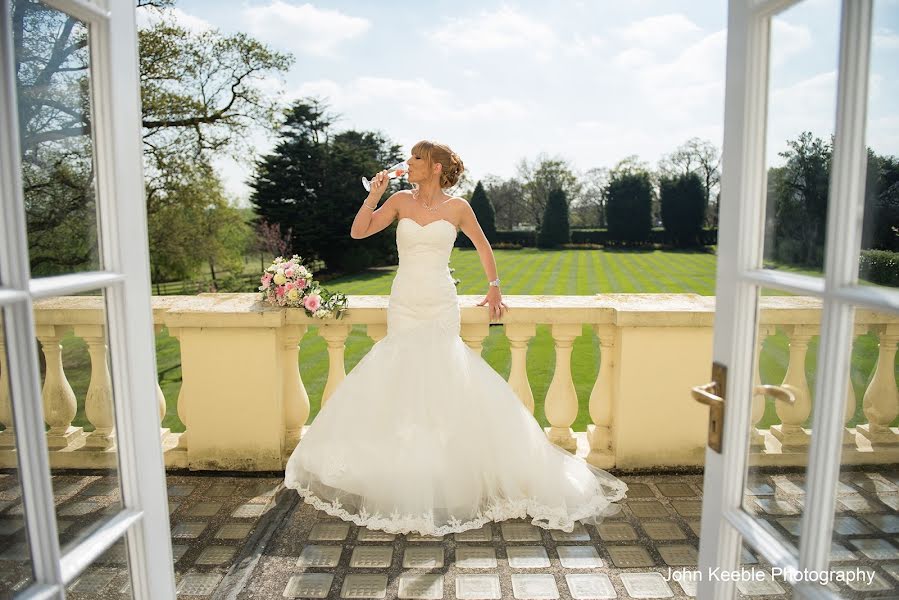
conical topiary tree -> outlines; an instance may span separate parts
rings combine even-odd
[[[469,201],[472,209],[488,241],[492,243],[496,240],[495,210],[480,180],[476,186]],[[466,235],[464,238],[464,244],[469,247],[472,246]]]
[[[570,241],[570,234],[567,196],[561,188],[554,188],[549,193],[541,227],[537,237],[537,247],[542,248],[554,248]]]

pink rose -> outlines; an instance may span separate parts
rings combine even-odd
[[[285,285],[286,291],[289,291],[295,287],[295,284],[291,282],[287,282]]]
[[[300,289],[304,288],[306,284],[306,280],[301,278],[296,283],[298,289]]]
[[[295,273],[294,267],[292,266],[291,266],[286,269],[285,269],[284,273],[286,277],[293,277]]]
[[[307,297],[304,301],[304,305],[307,310],[314,312],[320,307],[321,299],[319,295],[314,294]]]
[[[284,286],[278,286],[276,289],[276,293],[279,298],[283,296],[286,292],[286,290]]]
[[[271,281],[272,277],[272,274],[268,273],[267,273],[262,277],[261,282],[262,285],[267,287]]]

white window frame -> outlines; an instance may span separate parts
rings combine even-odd
[[[19,471],[35,582],[17,598],[65,598],[65,587],[126,533],[132,593],[136,599],[175,599],[175,590],[164,467],[159,435],[154,331],[152,319],[147,226],[143,172],[141,111],[136,14],[135,4],[126,0],[42,0],[45,5],[83,21],[89,28],[92,135],[96,169],[97,211],[102,271],[31,279],[22,185],[17,112],[17,94],[11,43],[10,0],[0,0],[0,29],[3,33],[0,54],[0,132],[0,294],[8,360],[10,394],[13,405]],[[104,290],[110,363],[112,367],[122,510],[63,554],[59,545],[42,406],[33,314],[33,299],[95,289]]]

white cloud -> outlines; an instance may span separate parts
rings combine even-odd
[[[873,44],[875,48],[886,49],[890,50],[899,49],[899,34],[896,33],[888,29],[879,29],[873,36]]]
[[[771,46],[771,63],[775,66],[781,65],[794,55],[812,46],[812,34],[806,25],[793,25],[781,18],[775,17],[772,22]]]
[[[266,6],[254,6],[245,8],[243,12],[243,20],[248,31],[254,36],[269,43],[301,53],[322,56],[333,55],[340,44],[363,34],[372,26],[367,19],[348,15],[336,10],[320,9],[311,4],[293,5],[279,0],[275,0]]]
[[[404,119],[412,119],[425,122],[463,122],[493,120],[514,120],[526,117],[531,110],[517,101],[500,98],[492,98],[468,104],[458,101],[451,92],[434,86],[423,79],[410,80],[362,76],[345,85],[329,80],[322,80],[305,83],[288,96],[294,98],[304,96],[315,96],[326,98],[330,107],[337,112],[346,113],[360,107],[378,112],[379,108],[385,113],[399,115]]]
[[[617,67],[624,70],[628,70],[653,64],[655,60],[655,56],[653,52],[642,48],[628,48],[615,55],[612,60],[613,64]]]
[[[683,40],[688,40],[693,38],[702,31],[693,21],[681,14],[671,14],[651,17],[634,22],[623,28],[618,29],[616,33],[622,40],[641,46],[657,47],[664,46],[669,46]]]
[[[791,85],[775,89],[771,93],[769,112],[773,118],[780,112],[795,111],[800,114],[811,115],[817,113],[824,113],[825,117],[833,122],[836,98],[837,74],[835,70],[815,75],[799,81]]]
[[[440,46],[447,49],[475,52],[512,49],[530,49],[537,53],[538,57],[545,59],[558,43],[558,39],[552,28],[538,20],[534,19],[507,6],[491,11],[483,11],[477,15],[465,18],[455,18],[433,32],[429,36]]]
[[[150,7],[137,11],[137,25],[139,29],[146,29],[155,25],[165,16],[169,19],[173,19],[176,24],[191,32],[198,33],[215,28],[211,23],[199,17],[190,14],[179,8],[173,8],[162,11]]]
[[[575,34],[572,40],[564,45],[563,49],[566,55],[573,57],[590,57],[594,55],[597,50],[604,48],[607,44],[605,39],[597,35],[583,36],[579,34]]]

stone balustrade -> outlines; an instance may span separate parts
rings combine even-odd
[[[590,296],[509,296],[502,326],[511,350],[510,386],[532,414],[536,406],[526,367],[528,346],[540,325],[548,327],[554,346],[554,370],[543,404],[548,439],[601,467],[628,470],[703,465],[708,421],[707,408],[691,399],[690,388],[710,379],[715,298],[688,294],[619,294]],[[307,318],[304,312],[260,305],[257,294],[205,294],[153,298],[154,323],[159,332],[163,327],[180,342],[182,381],[176,410],[187,431],[176,434],[160,427],[160,438],[167,466],[201,470],[280,471],[306,428],[311,404],[299,367],[299,344],[312,325],[326,342],[329,369],[321,400],[322,406],[345,376],[344,350],[352,325],[363,325],[374,343],[386,336],[387,296],[352,296],[344,319],[323,321]],[[61,468],[112,466],[115,460],[114,403],[104,330],[103,298],[80,296],[42,300],[35,304],[36,335],[46,363],[42,395],[52,467]],[[759,465],[803,465],[812,433],[807,426],[815,401],[806,372],[810,344],[816,342],[821,318],[820,301],[809,297],[764,297],[760,316],[757,355],[762,358],[765,341],[775,335],[788,338],[785,375],[780,383],[792,386],[797,401],[791,406],[776,402],[776,425],[761,426],[771,411],[762,395],[752,402],[751,463]],[[848,464],[899,463],[899,429],[889,426],[899,414],[895,361],[899,334],[899,318],[858,309],[855,336],[875,335],[877,352],[861,404],[865,422],[845,429],[843,461]],[[572,431],[580,408],[571,369],[575,340],[587,326],[597,338],[601,356],[587,406],[591,423],[585,431]],[[73,425],[78,402],[65,374],[59,340],[69,332],[85,341],[90,358],[90,382],[84,401],[86,419],[95,427],[90,434]],[[475,306],[481,296],[461,296],[463,341],[478,352],[490,332],[486,309]],[[0,370],[0,422],[8,429],[0,434],[0,466],[15,466],[6,374]],[[845,423],[856,418],[857,399],[851,384],[846,395]],[[165,413],[165,399],[157,384],[161,420]],[[5,351],[0,335],[0,359]]]

